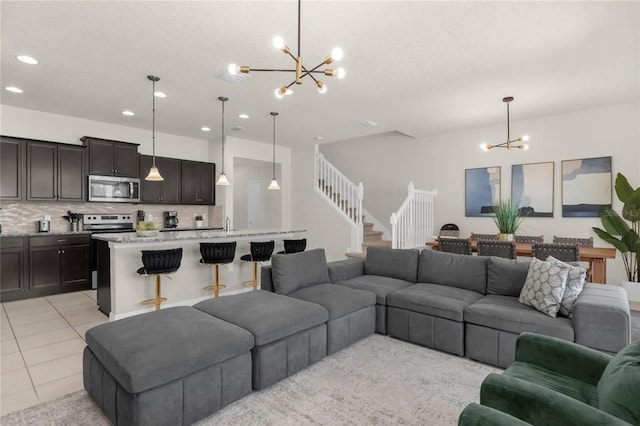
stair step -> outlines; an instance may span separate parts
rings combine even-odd
[[[365,258],[365,253],[363,252],[347,252],[346,254],[345,252],[345,256],[349,258]]]
[[[364,236],[381,236],[383,235],[383,231],[365,230],[364,232]]]
[[[373,230],[374,223],[370,223],[364,222],[363,225],[364,231],[365,233]]]
[[[393,243],[389,240],[379,240],[377,241],[363,242],[362,246],[365,247],[369,247],[373,246],[378,247],[386,247],[391,248]]]

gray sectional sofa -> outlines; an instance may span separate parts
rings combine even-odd
[[[430,250],[395,250],[370,246],[365,259],[351,259],[328,263],[329,278],[332,283],[354,289],[372,292],[376,297],[376,332],[501,367],[506,367],[514,361],[516,337],[523,332],[534,332],[570,340],[605,352],[614,353],[628,344],[630,337],[630,316],[627,298],[623,288],[598,284],[586,284],[574,307],[573,318],[558,317],[552,318],[518,302],[518,297],[526,279],[530,262],[523,260],[513,260],[494,257],[464,256]],[[262,289],[274,291],[270,267],[262,267]]]

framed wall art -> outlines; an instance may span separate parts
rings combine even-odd
[[[562,161],[562,217],[599,217],[601,209],[606,206],[611,207],[612,201],[612,179],[611,156]]]
[[[493,205],[497,204],[500,200],[501,188],[501,167],[491,167],[468,169],[465,170],[465,216],[471,217],[493,216]]]
[[[529,217],[553,217],[554,191],[554,162],[543,162],[541,163],[533,163],[512,165],[511,200],[513,204],[518,205],[523,213]]]

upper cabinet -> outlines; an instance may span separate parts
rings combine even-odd
[[[144,179],[152,165],[152,156],[139,155],[140,163],[140,176],[141,186],[140,203],[147,204],[180,204],[181,174],[181,160],[172,158],[156,157],[156,165],[165,181],[146,181]]]
[[[89,148],[89,174],[94,175],[129,177],[138,177],[139,173],[138,168],[138,144],[116,141],[85,136],[81,138],[85,146]]]
[[[25,171],[25,145],[21,139],[8,137],[0,137],[0,200],[24,200],[24,187],[26,178]]]
[[[182,180],[181,203],[184,204],[210,205],[215,205],[215,163],[210,163],[182,160]]]
[[[86,148],[82,146],[52,143],[48,142],[28,140],[26,144],[27,182],[26,200],[70,201],[86,201],[86,183],[85,154]]]

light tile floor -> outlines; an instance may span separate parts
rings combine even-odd
[[[0,311],[1,338],[0,369],[0,414],[4,415],[82,389],[82,352],[85,346],[84,337],[85,331],[96,325],[107,322],[108,318],[97,310],[95,289],[51,296],[4,303]]]

